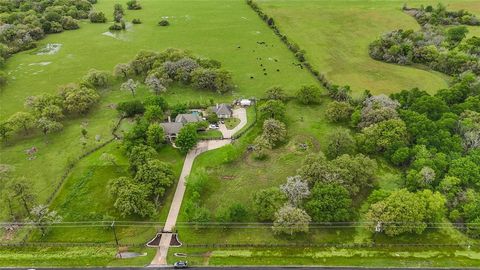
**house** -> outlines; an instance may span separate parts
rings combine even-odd
[[[164,130],[167,139],[171,141],[175,139],[182,128],[184,124],[180,122],[163,122],[165,123],[160,123],[160,124]]]
[[[197,114],[178,114],[175,119],[175,122],[178,123],[186,124],[189,123],[194,123],[203,121],[203,119]]]
[[[233,112],[230,105],[226,104],[217,104],[217,105],[211,108],[211,111],[217,115],[219,119],[220,118],[223,119],[232,117]]]
[[[241,99],[243,100],[239,100],[241,101],[239,102],[241,106],[246,107],[251,106],[252,102],[250,99]]]

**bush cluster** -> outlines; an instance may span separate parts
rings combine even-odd
[[[219,62],[214,60],[196,57],[189,52],[182,50],[171,48],[159,53],[148,51],[140,51],[133,60],[126,64],[120,64],[116,66],[114,72],[115,76],[122,79],[126,79],[132,76],[139,76],[143,78],[148,87],[156,94],[166,91],[167,87],[174,82],[192,86],[198,89],[214,91],[218,93],[225,93],[234,89],[230,72],[222,69]]]
[[[386,34],[377,40],[370,44],[369,51],[371,57],[375,59],[391,63],[395,63],[403,65],[418,64],[424,64],[435,70],[451,75],[458,75],[466,71],[472,71],[479,76],[480,72],[480,40],[478,37],[466,38],[469,29],[463,25],[480,25],[480,21],[473,15],[463,10],[454,12],[446,10],[440,3],[436,9],[430,6],[417,9],[412,9],[404,8],[408,13],[415,17],[422,27],[420,31],[406,30],[396,30]],[[456,25],[447,28],[445,25]]]

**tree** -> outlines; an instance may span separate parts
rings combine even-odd
[[[266,91],[266,98],[269,100],[277,100],[284,101],[288,98],[287,97],[283,88],[279,86],[273,86]]]
[[[319,87],[314,85],[310,85],[308,86],[302,86],[298,92],[297,93],[297,99],[303,104],[307,104],[305,105],[312,104],[316,104],[320,103],[321,93],[321,91]]]
[[[297,172],[303,179],[305,179],[312,187],[315,182],[319,181],[325,177],[325,172],[329,172],[329,163],[322,152],[318,152],[320,153],[307,155]],[[332,182],[326,179],[325,178],[325,182]]]
[[[25,134],[28,134],[28,131],[35,126],[35,120],[34,116],[30,113],[26,112],[17,112],[11,116],[8,120],[12,127],[17,130],[22,129]]]
[[[63,125],[60,123],[50,119],[43,117],[42,117],[38,119],[36,123],[37,127],[40,129],[45,136],[48,134],[58,131],[62,130],[63,129]]]
[[[272,118],[277,120],[282,121],[285,119],[286,110],[285,106],[281,101],[277,100],[269,100],[259,107],[259,109],[260,117],[263,119],[267,119]]]
[[[405,146],[408,140],[408,135],[405,123],[401,120],[397,119],[391,119],[367,127],[363,129],[361,134],[358,137],[357,145],[364,151],[367,153],[384,152],[401,147]]]
[[[217,220],[221,222],[227,223],[230,222],[240,222],[244,221],[247,217],[248,213],[246,209],[242,204],[238,203],[234,203],[227,208],[226,209],[222,209],[218,212],[217,216]]]
[[[51,120],[56,121],[58,121],[64,118],[63,111],[61,107],[57,105],[48,105],[44,107],[38,116],[39,117],[44,117]]]
[[[124,91],[128,91],[132,93],[132,96],[135,96],[136,90],[138,85],[137,81],[136,83],[133,79],[128,79],[127,82],[121,84],[121,85],[120,89]]]
[[[323,179],[327,179],[331,178],[337,180],[332,182],[337,182],[345,187],[352,195],[356,195],[363,189],[370,186],[374,180],[377,168],[377,164],[375,160],[361,154],[354,156],[352,156],[345,154],[331,161],[325,172]],[[327,184],[330,181],[326,181]]]
[[[174,181],[174,175],[170,164],[154,159],[152,159],[141,165],[135,175],[134,181],[145,185],[149,191],[150,197],[154,198],[155,204],[159,206],[160,199],[164,194],[166,189],[172,185]]]
[[[113,17],[115,22],[120,23],[122,20],[124,13],[123,6],[121,4],[117,3],[115,5],[114,3],[114,8]]]
[[[158,95],[161,93],[167,92],[166,91],[167,89],[160,79],[155,76],[150,75],[145,79],[145,83],[151,90],[151,91],[157,95]]]
[[[349,120],[354,110],[354,109],[349,103],[345,102],[333,101],[328,104],[327,107],[325,114],[327,120],[334,123],[339,122],[345,122]]]
[[[7,75],[4,71],[0,71],[0,87],[2,87],[6,85],[7,84],[7,80],[8,76]]]
[[[114,206],[120,213],[124,218],[133,214],[139,215],[141,217],[148,217],[152,215],[155,211],[155,207],[153,203],[148,200],[149,191],[146,186],[136,183],[129,178],[125,177],[119,177],[121,178],[114,179],[109,182],[109,189],[110,193],[114,200]]]
[[[450,162],[450,166],[447,175],[449,176],[453,176],[457,177],[462,180],[463,185],[480,185],[480,160],[475,160],[472,156],[467,155],[467,156],[455,159]]]
[[[286,204],[275,214],[275,218],[272,229],[277,234],[286,234],[292,236],[297,233],[304,233],[308,232],[309,228],[309,224],[311,220],[310,216],[303,210]]]
[[[351,214],[352,202],[348,190],[341,186],[332,184],[316,183],[312,190],[310,198],[305,206],[307,212],[315,222],[334,222],[349,221]]]
[[[137,0],[130,0],[126,3],[127,5],[127,9],[132,10],[138,10],[142,8],[140,4],[139,4]]]
[[[397,101],[391,99],[387,96],[382,94],[382,95],[367,97],[363,103],[363,107],[361,111],[361,119],[358,125],[360,128],[364,128],[380,122],[392,119],[398,118],[398,114],[396,110],[400,105]]]
[[[350,95],[351,91],[350,86],[346,85],[344,86],[333,85],[327,89],[328,91],[329,96],[336,101],[345,102],[349,101],[351,99]]]
[[[88,87],[99,88],[104,88],[108,86],[110,81],[110,75],[109,73],[105,71],[101,71],[94,69],[90,69],[86,75],[84,76],[83,81]]]
[[[3,121],[5,122],[0,122],[0,138],[3,142],[7,142],[8,140],[12,135],[14,131],[11,125],[8,121]]]
[[[480,148],[480,113],[469,110],[466,110],[461,114],[459,124],[460,127],[459,130],[462,135],[463,139],[463,145],[465,150],[469,150],[473,149]]]
[[[189,150],[193,149],[196,145],[198,140],[198,136],[196,128],[196,126],[192,124],[186,124],[180,131],[176,139],[175,143],[176,147],[177,145],[183,153],[187,153]]]
[[[147,130],[147,144],[152,147],[158,150],[165,142],[165,134],[163,128],[158,124],[153,123],[155,124],[150,124]]]
[[[263,132],[261,136],[265,138],[270,146],[273,147],[286,140],[287,134],[287,132],[285,124],[277,120],[273,119],[268,119],[264,121],[263,128]]]
[[[427,166],[425,166],[419,171],[412,169],[407,174],[406,180],[406,184],[409,188],[411,190],[415,190],[427,188],[433,188],[433,184],[436,179],[436,175],[435,171],[431,168]]]
[[[24,178],[20,178],[14,180],[9,183],[11,184],[7,187],[11,192],[12,197],[16,200],[20,201],[26,212],[27,213],[31,213],[31,207],[30,209],[31,204],[33,204],[36,198],[35,194],[33,193],[32,184],[31,182]]]
[[[137,172],[140,167],[144,164],[148,162],[148,160],[153,159],[157,154],[157,153],[154,148],[142,144],[138,144],[140,145],[133,146],[129,154],[128,155],[130,168],[133,172]]]
[[[335,158],[344,154],[353,154],[356,149],[355,141],[348,130],[343,128],[338,128],[332,132],[328,137],[328,142],[326,152],[326,156],[331,159]]]
[[[448,29],[446,32],[446,36],[447,40],[454,44],[458,44],[460,42],[465,38],[468,32],[469,32],[467,27],[465,26],[457,26],[449,28]]]
[[[258,136],[254,141],[254,152],[253,157],[258,160],[262,160],[266,159],[268,155],[267,153],[267,149],[271,149],[273,147],[272,146],[268,140],[263,136]]]
[[[147,106],[144,114],[144,118],[149,122],[161,122],[164,118],[163,111],[161,107],[156,105],[152,105],[154,106]]]
[[[288,199],[289,203],[294,206],[299,206],[305,198],[307,198],[310,194],[309,188],[307,182],[302,179],[301,176],[297,175],[293,176],[287,177],[287,183],[280,186],[280,190],[285,194]]]
[[[212,90],[218,93],[225,93],[233,89],[233,85],[231,75],[228,71],[222,69],[202,68],[196,68],[192,73],[192,81],[195,87],[201,89]]]
[[[133,72],[131,67],[129,64],[123,63],[122,63],[115,65],[113,73],[116,78],[126,79],[130,76],[131,76]]]
[[[30,218],[35,225],[36,226],[41,230],[42,236],[46,236],[48,232],[50,227],[49,226],[55,223],[61,222],[62,221],[62,217],[58,215],[59,214],[55,211],[48,210],[48,206],[44,205],[37,205],[32,209],[30,214]]]
[[[103,153],[100,157],[99,159],[102,161],[103,161],[104,165],[112,165],[116,167],[119,167],[117,160],[117,159],[113,154],[107,153]]]
[[[427,115],[429,119],[433,120],[437,120],[441,118],[442,114],[449,111],[449,107],[444,101],[437,97],[426,95],[417,99],[412,105],[409,109],[418,113]]]
[[[90,22],[95,23],[105,23],[107,20],[104,13],[103,12],[91,11],[89,14],[89,16]]]
[[[97,92],[93,89],[82,86],[78,87],[77,85],[68,85],[60,90],[60,96],[62,100],[64,110],[70,113],[77,113],[84,114],[89,111],[91,107],[99,101],[100,97]]]
[[[131,101],[127,101],[119,103],[116,108],[117,111],[120,112],[123,117],[132,117],[139,114],[143,114],[145,111],[145,107],[143,103],[141,101],[137,100],[133,100]]]
[[[272,188],[260,190],[255,193],[253,197],[253,203],[256,216],[260,221],[274,221],[274,215],[280,208],[285,202],[287,198],[283,192],[279,188],[273,187]]]
[[[217,114],[213,112],[209,112],[207,116],[206,115],[206,119],[210,124],[214,124],[218,123],[219,119],[218,115]]]
[[[367,218],[373,222],[373,225],[380,225],[384,233],[390,236],[398,235],[407,232],[414,232],[420,235],[426,227],[426,223],[422,222],[425,210],[425,205],[421,203],[416,195],[405,190],[400,190],[393,193],[384,200],[371,205],[369,212],[367,214]]]

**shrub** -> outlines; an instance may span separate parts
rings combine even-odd
[[[105,23],[107,20],[104,13],[102,12],[95,11],[91,11],[89,14],[89,16],[90,22],[95,23]]]
[[[302,103],[307,105],[310,104],[316,104],[320,103],[321,91],[319,87],[312,85],[308,86],[302,86],[300,90],[297,93],[297,99]]]
[[[118,104],[116,109],[125,117],[132,117],[138,114],[142,114],[145,112],[145,108],[141,101],[137,100],[132,100],[134,101],[130,101],[122,102]]]
[[[168,26],[171,24],[166,20],[162,20],[157,24],[160,26]]]
[[[116,23],[115,23],[108,28],[110,31],[119,31],[123,29],[121,25]]]
[[[350,120],[351,114],[352,114],[354,109],[353,108],[349,103],[345,102],[342,102],[334,101],[330,103],[329,103],[327,107],[326,112],[325,114],[328,121],[333,122],[344,122]]]
[[[132,21],[132,24],[141,24],[142,23],[140,19],[136,18],[135,17]]]
[[[139,4],[137,0],[131,0],[126,3],[127,5],[127,9],[130,10],[140,10],[142,8],[140,4]]]

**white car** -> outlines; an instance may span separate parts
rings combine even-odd
[[[209,127],[211,129],[217,129],[220,127],[218,125],[214,124],[210,124]]]

